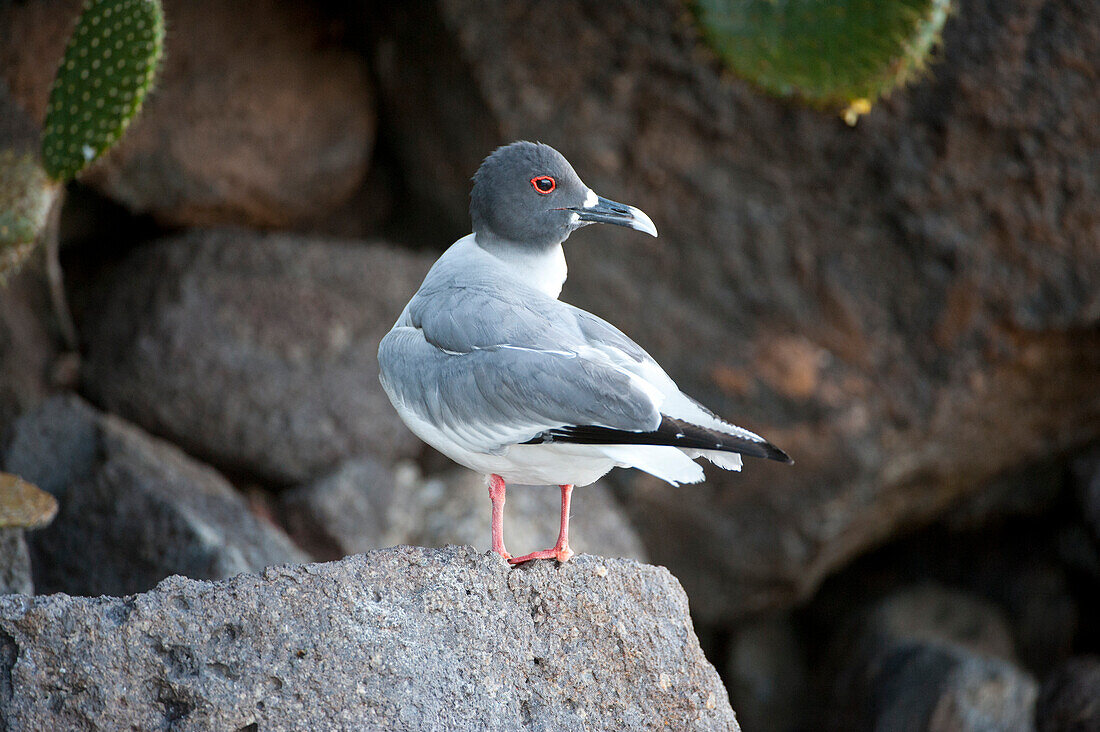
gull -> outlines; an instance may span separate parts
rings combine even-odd
[[[451,245],[436,262],[379,347],[380,382],[401,419],[418,437],[457,463],[487,476],[491,510],[491,549],[515,565],[535,559],[570,560],[568,525],[572,487],[590,484],[616,467],[633,467],[675,485],[702,482],[705,473],[695,459],[701,457],[726,470],[741,470],[743,455],[792,463],[787,454],[756,434],[723,420],[683,392],[649,354],[615,327],[595,315],[558,300],[567,272],[562,244],[575,229],[594,223],[619,224],[657,237],[655,225],[642,210],[605,199],[585,185],[562,154],[545,144],[520,141],[499,148],[486,158],[474,176],[470,209],[473,232]],[[506,484],[557,485],[561,492],[560,534],[555,547],[513,558],[504,547],[503,518]]]

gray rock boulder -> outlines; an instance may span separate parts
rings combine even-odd
[[[280,497],[287,526],[297,543],[313,552],[316,558],[329,559],[381,547],[405,544],[435,547],[458,543],[488,549],[490,541],[490,507],[484,478],[461,468],[424,479],[412,463],[403,463],[391,470],[375,460],[352,460],[327,477],[306,486],[281,493]],[[609,557],[623,557],[645,561],[645,548],[607,487],[601,481],[574,491],[569,541],[576,551]],[[510,551],[517,555],[554,545],[559,529],[560,493],[555,487],[513,486],[508,488],[505,512],[505,538]]]
[[[645,209],[662,233],[658,240],[597,226],[576,233],[566,245],[571,274],[562,296],[607,318],[649,350],[687,391],[720,413],[768,436],[794,456],[794,468],[750,462],[741,476],[714,472],[708,485],[675,490],[644,480],[636,484],[633,519],[655,560],[674,569],[707,621],[721,622],[805,599],[826,575],[900,528],[933,521],[1001,472],[1100,438],[1096,373],[1100,372],[1100,248],[1095,246],[1095,213],[1100,207],[1098,166],[1100,95],[1087,60],[1100,55],[1100,15],[1039,0],[962,0],[948,22],[933,73],[881,103],[853,129],[831,116],[763,96],[730,76],[709,56],[681,0],[543,3],[514,8],[505,1],[437,0],[429,21],[383,25],[393,59],[416,58],[445,47],[449,73],[467,76],[438,85],[435,65],[403,66],[401,85],[379,84],[405,114],[390,132],[412,180],[433,181],[438,166],[431,154],[459,130],[474,127],[446,150],[471,172],[483,153],[468,141],[536,139],[558,146],[594,190]],[[579,73],[546,73],[548,49]],[[441,198],[456,219],[465,221],[462,197]],[[437,97],[413,105],[399,98],[409,88],[429,96]]]
[[[868,680],[871,690],[863,710],[865,722],[855,728],[886,730],[962,730],[1010,732],[1030,732],[1035,729],[1034,710],[1038,689],[1035,679],[1017,667],[1002,660],[969,654],[957,647],[907,642],[893,647],[877,659]]]
[[[6,445],[0,446],[0,462],[5,470],[29,480],[56,497],[61,507],[53,524],[28,536],[38,592],[64,592],[87,595],[124,594],[146,590],[168,575],[181,574],[203,579],[219,579],[271,565],[306,559],[281,530],[251,514],[244,500],[221,475],[168,444],[150,436],[114,416],[100,414],[75,396],[56,396],[15,422]]]
[[[402,424],[378,383],[377,346],[419,284],[434,258],[381,245],[332,241],[231,230],[193,231],[143,248],[99,280],[85,308],[84,327],[89,350],[83,383],[94,400],[222,469],[288,485],[315,479],[351,456],[376,455],[391,460],[419,453],[423,445]]]
[[[170,578],[150,592],[126,598],[0,597],[0,708],[9,729],[177,729],[554,730],[739,729],[718,676],[700,652],[682,589],[666,570],[623,560],[604,560],[582,554],[564,567],[545,561],[514,571],[496,557],[466,548],[429,549],[401,547],[319,565],[278,567],[216,583]]]

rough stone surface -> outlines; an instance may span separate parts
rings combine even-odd
[[[1100,125],[1100,81],[1090,61],[1100,55],[1100,16],[1079,2],[964,0],[947,23],[942,59],[921,83],[894,94],[851,129],[834,117],[761,96],[708,59],[681,1],[509,5],[503,0],[438,0],[435,24],[392,28],[398,58],[443,44],[427,31],[435,27],[456,50],[452,71],[465,69],[475,91],[455,113],[498,141],[535,138],[557,146],[598,193],[642,207],[662,232],[656,241],[610,227],[589,227],[567,243],[571,275],[563,297],[606,317],[649,349],[687,391],[720,413],[768,436],[794,456],[795,467],[750,463],[741,476],[715,472],[708,485],[677,491],[644,479],[635,486],[635,519],[655,560],[674,569],[707,617],[718,621],[797,601],[809,594],[826,574],[901,527],[930,521],[1004,470],[1100,437],[1100,247]],[[406,119],[406,135],[431,136],[436,119]],[[547,49],[569,61],[570,73],[546,73]],[[430,179],[434,169],[406,156],[411,178]]]
[[[720,680],[699,649],[682,589],[666,570],[623,560],[605,560],[583,555],[561,568],[551,561],[512,571],[500,559],[467,548],[429,549],[401,547],[320,565],[282,567],[213,584],[170,577],[151,592],[127,598],[0,598],[0,636],[5,679],[0,702],[10,729],[228,729],[512,730],[739,729]]]
[[[326,22],[307,4],[273,0],[230,5],[212,0],[164,0],[168,29],[165,58],[156,86],[139,117],[114,151],[82,179],[135,211],[150,212],[166,223],[199,225],[237,223],[271,227],[312,219],[351,196],[366,172],[374,140],[375,116],[368,74],[360,57],[330,39]],[[29,111],[43,115],[52,77],[80,4],[36,0],[11,4],[3,13],[17,41],[0,54],[0,72]]]
[[[89,346],[84,382],[93,399],[223,469],[254,475],[275,483],[292,484],[316,478],[349,457],[374,454],[389,460],[416,454],[423,446],[402,424],[378,383],[377,347],[430,266],[432,259],[379,244],[343,243],[231,230],[195,231],[142,248],[100,279],[86,309],[84,330]]]
[[[1017,730],[1024,732],[1034,729],[1034,707],[1039,688],[1033,677],[1015,664],[1010,631],[999,609],[980,599],[930,584],[900,591],[851,617],[848,630],[834,639],[835,653],[839,660],[835,688],[842,716],[835,727],[848,729],[919,730]]]
[[[381,547],[402,544],[436,547],[452,544],[470,545],[487,550],[490,545],[490,506],[484,477],[462,469],[423,479],[413,465],[406,463],[391,471],[375,460],[350,460],[331,475],[312,484],[286,492],[280,496],[289,531],[299,545],[311,550],[317,558],[328,559]],[[609,557],[622,557],[646,561],[643,545],[605,485],[600,482],[574,490],[569,540],[575,551]],[[508,548],[515,556],[554,545],[559,530],[560,492],[554,487],[512,486],[507,491],[505,514],[505,537]]]
[[[20,528],[5,528],[0,530],[0,594],[15,594],[34,595],[34,587],[28,548],[24,536],[24,530]]]
[[[1043,685],[1037,707],[1036,716],[1039,732],[1089,732],[1100,728],[1100,657],[1086,656],[1069,659]]]
[[[74,396],[56,396],[17,421],[5,446],[0,446],[0,459],[6,471],[17,473],[57,497],[61,510],[52,525],[30,535],[36,585],[40,592],[66,592],[74,594],[123,594],[145,590],[170,574],[181,574],[204,579],[218,579],[280,563],[305,560],[305,556],[280,530],[251,514],[242,498],[223,477],[168,444],[151,437],[114,416],[100,414]]]

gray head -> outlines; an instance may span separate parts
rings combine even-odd
[[[559,244],[576,229],[591,223],[610,223],[629,227],[657,236],[656,230],[649,218],[638,209],[599,197],[581,181],[568,161],[553,148],[545,144],[520,141],[499,148],[487,157],[475,174],[470,209],[474,232],[480,244],[492,247],[509,246],[538,250]]]

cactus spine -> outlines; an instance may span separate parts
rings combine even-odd
[[[43,161],[50,178],[61,181],[71,179],[118,140],[137,113],[153,83],[163,50],[164,16],[159,0],[86,0],[82,14],[67,47],[51,91],[42,144]]]

